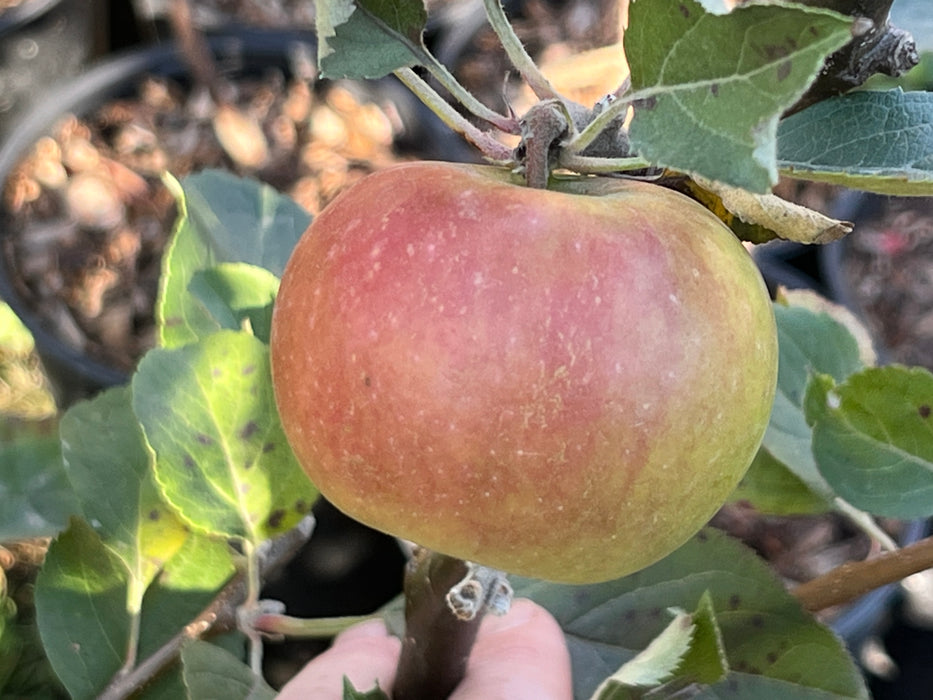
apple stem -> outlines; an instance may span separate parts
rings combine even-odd
[[[424,698],[447,699],[464,677],[469,656],[478,632],[483,615],[488,610],[498,613],[506,611],[511,597],[511,589],[502,573],[425,549],[417,549],[406,570],[404,586],[405,594],[405,632],[392,696],[394,700],[420,700]]]
[[[395,71],[395,76],[452,130],[461,135],[476,146],[491,161],[505,165],[512,164],[512,150],[499,141],[491,134],[480,129],[469,121],[445,100],[424,80],[410,68],[402,68]]]

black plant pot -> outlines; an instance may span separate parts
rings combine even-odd
[[[140,79],[147,75],[167,76],[184,83],[187,69],[172,44],[129,51],[98,63],[79,76],[56,84],[18,121],[0,150],[0,182],[6,182],[10,173],[40,138],[49,134],[64,113],[84,115],[111,99],[133,95]],[[0,294],[34,335],[37,349],[61,406],[92,395],[103,388],[126,383],[128,373],[89,355],[65,341],[50,321],[41,315],[28,303],[16,281],[10,252],[13,235],[9,212],[0,209]],[[239,75],[259,74],[273,68],[288,74],[295,53],[315,57],[314,36],[307,32],[257,31],[244,30],[210,39],[211,48],[222,71]],[[439,120],[415,99],[396,80],[385,80],[361,86],[376,102],[392,101],[408,131],[396,146],[401,150],[416,149],[420,157],[453,159],[465,157],[461,141],[453,136]]]
[[[932,317],[926,318],[933,296],[933,285],[927,273],[933,257],[933,198],[892,197],[860,192],[846,192],[834,213],[855,223],[855,229],[851,235],[821,249],[819,259],[820,273],[831,296],[861,319],[872,334],[877,352],[882,362],[894,361],[933,368],[933,336],[928,329]]]

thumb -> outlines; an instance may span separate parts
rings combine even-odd
[[[504,616],[487,615],[483,621],[468,663],[466,676],[451,697],[452,700],[569,700],[573,697],[570,660],[563,633],[555,619],[543,608],[528,600],[520,599],[513,602],[511,610]]]

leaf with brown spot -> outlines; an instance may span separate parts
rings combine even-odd
[[[692,683],[709,684],[702,696],[729,697],[730,687],[743,689],[739,697],[867,699],[868,695],[861,672],[837,636],[805,612],[765,562],[752,551],[721,532],[707,528],[669,556],[640,572],[606,583],[579,586],[554,584],[515,577],[510,579],[517,596],[528,597],[550,611],[564,631],[573,666],[574,698],[591,698],[601,682],[646,648],[671,624],[671,607],[694,612],[688,616],[695,629],[682,665],[676,668],[671,678],[652,688],[658,697],[674,697],[674,691]],[[642,698],[647,688],[636,688],[632,694],[612,697]],[[692,649],[705,653],[691,658]]]
[[[313,503],[317,493],[289,450],[277,413],[273,396],[267,345],[249,333],[224,330],[180,348],[151,350],[142,360],[133,381],[134,408],[156,457],[155,469],[162,492],[184,521],[203,531],[222,536],[247,539],[257,544],[293,527],[303,516],[290,508],[297,498]]]

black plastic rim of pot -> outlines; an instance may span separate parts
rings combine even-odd
[[[131,93],[141,76],[151,73],[183,78],[187,71],[173,44],[165,44],[131,51],[103,60],[75,78],[63,81],[49,89],[47,95],[17,121],[0,151],[0,183],[5,182],[9,174],[38,139],[48,134],[65,113],[85,114],[106,100]],[[62,404],[66,405],[73,399],[91,395],[104,388],[126,383],[129,375],[76,349],[62,340],[43,321],[40,315],[21,297],[11,278],[10,261],[5,254],[0,254],[0,297],[7,302],[33,335],[37,351]],[[310,32],[295,32],[244,30],[231,35],[212,37],[209,44],[220,61],[234,61],[246,69],[286,67],[289,51],[308,51],[315,56],[315,39]],[[12,234],[8,230],[0,229],[0,243]]]
[[[0,183],[5,182],[10,172],[40,137],[47,135],[61,116],[67,113],[85,114],[108,99],[131,93],[141,76],[152,73],[183,79],[187,71],[173,43],[131,50],[100,61],[78,76],[53,86],[44,97],[15,123],[0,151]],[[20,296],[11,279],[10,260],[0,250],[0,298],[5,300],[34,336],[37,351],[63,406],[108,387],[126,383],[130,375],[92,357],[66,343],[44,324],[40,315]],[[316,56],[316,39],[310,30],[264,30],[237,28],[209,38],[210,45],[223,69],[232,63],[239,73],[272,68],[289,69],[289,58],[297,54],[305,54],[314,60]],[[364,89],[379,99],[391,99],[398,109],[403,122],[418,133],[407,136],[407,147],[420,149],[421,157],[451,160],[476,160],[475,153],[393,77],[380,81],[367,81]],[[0,245],[11,233],[0,228]]]
[[[62,0],[25,0],[20,4],[0,13],[0,38],[7,34],[39,17],[60,3]]]

